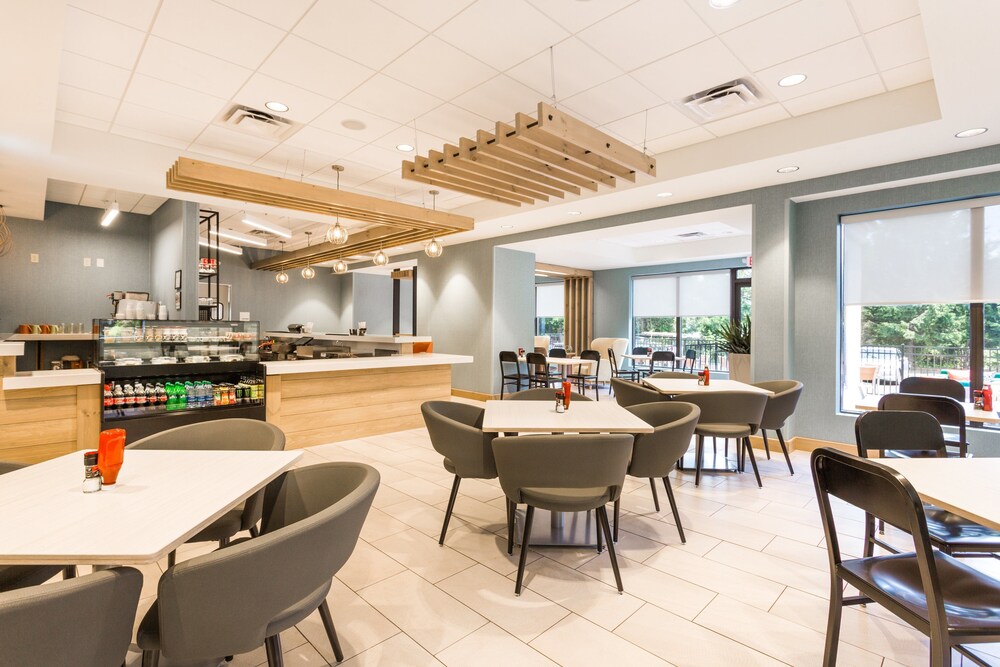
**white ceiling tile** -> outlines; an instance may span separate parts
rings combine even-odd
[[[363,184],[359,189],[378,195],[383,196],[387,199],[395,200],[413,192],[421,192],[416,183],[412,181],[403,181],[398,172],[384,175]]]
[[[112,202],[117,201],[121,209],[128,211],[142,198],[141,194],[124,191],[91,185],[87,185],[81,198],[81,205],[97,207],[103,207]]]
[[[278,146],[254,162],[254,166],[270,170],[282,177],[294,180],[298,180],[330,164],[330,160],[327,156],[332,154],[322,150],[318,146],[307,150],[289,145],[287,142]]]
[[[118,106],[119,99],[64,85],[59,85],[56,104],[57,109],[104,121],[111,120]]]
[[[46,200],[64,203],[77,204],[82,198],[86,185],[53,179],[48,179],[46,190]]]
[[[390,170],[377,168],[351,160],[339,159],[336,163],[345,168],[339,175],[341,187],[346,188],[352,188],[386,174]],[[337,183],[337,173],[327,167],[310,174],[309,178],[333,185]],[[401,166],[397,164],[393,171],[398,172]]]
[[[890,69],[928,58],[928,52],[921,19],[918,15],[911,18],[866,34],[865,37],[878,67],[882,70]]]
[[[492,129],[495,125],[495,119],[490,119],[471,112],[451,104],[444,104],[417,119],[417,127],[422,131],[444,138],[453,143],[457,141],[460,136],[474,137],[476,129]]]
[[[882,76],[888,89],[893,90],[905,87],[926,81],[931,80],[933,76],[930,60],[926,59],[881,72]]]
[[[135,74],[124,97],[125,101],[205,122],[211,122],[223,109],[226,104],[226,100],[147,76]]]
[[[551,61],[554,60],[555,82],[555,92],[560,100],[598,85],[623,74],[622,70],[578,39],[571,37],[554,46],[551,59],[547,49],[526,61],[510,69],[506,75],[536,90],[552,92],[552,70]]]
[[[799,97],[878,73],[862,37],[858,37],[792,60],[756,73],[757,78],[777,100],[786,100]],[[790,87],[782,87],[777,84],[783,77],[797,73],[805,74],[807,78],[803,83]]]
[[[544,50],[569,36],[567,31],[523,0],[476,0],[478,1],[437,30],[436,35],[499,70],[504,70]]]
[[[278,101],[288,106],[290,110],[276,115],[300,123],[308,123],[331,106],[334,101],[288,83],[260,73],[255,73],[246,84],[233,98],[234,102],[265,111],[265,104],[270,101]]]
[[[875,2],[868,0],[848,0],[857,18],[863,32],[869,32],[888,25],[919,14],[920,10],[918,0],[879,0]]]
[[[311,123],[312,126],[335,133],[367,143],[376,139],[397,127],[399,123],[343,103],[338,103],[322,114]],[[360,129],[351,129],[343,124],[351,125],[359,121],[365,126]]]
[[[407,82],[424,91],[443,99],[450,99],[474,86],[486,81],[497,74],[496,70],[439,39],[431,34],[384,69],[384,73],[398,80]]]
[[[378,4],[413,23],[427,31],[432,31],[470,5],[475,0],[435,0],[431,2],[413,2],[413,0],[375,0]]]
[[[739,2],[725,9],[714,9],[707,0],[687,0],[689,5],[716,34],[720,34],[792,4],[799,0],[754,0],[750,2]]]
[[[495,121],[509,122],[513,120],[516,112],[532,113],[536,111],[538,102],[548,100],[547,96],[524,85],[504,75],[500,75],[451,100],[454,104],[479,115]]]
[[[857,36],[859,31],[853,16],[844,0],[802,0],[795,4],[738,27],[722,35],[723,40],[743,63],[753,71],[757,71]]]
[[[371,145],[397,152],[399,159],[412,159],[414,151],[401,152],[396,147],[401,144],[408,144],[416,147],[416,153],[425,154],[429,150],[441,150],[444,143],[453,141],[453,139],[432,134],[419,130],[415,133],[412,125],[400,125],[396,129],[377,139]],[[418,129],[420,124],[418,120]]]
[[[712,37],[712,32],[691,8],[682,0],[641,0],[595,25],[579,33],[578,37],[626,71],[642,66]]]
[[[111,125],[110,121],[97,119],[59,109],[56,109],[55,116],[55,121],[79,126],[102,131],[107,131]]]
[[[678,100],[703,90],[714,87],[748,74],[745,68],[719,38],[712,38],[641,68],[632,73],[633,77],[665,100],[671,101]]]
[[[648,114],[644,111],[602,126],[600,129],[614,133],[630,143],[641,146],[645,138],[648,146],[652,139],[675,134],[683,130],[695,127],[696,123],[690,119],[670,104],[663,104],[648,110]]]
[[[283,145],[293,149],[298,153],[298,159],[292,164],[299,165],[302,157],[302,150],[324,156],[323,164],[329,163],[333,159],[344,156],[357,150],[366,144],[362,141],[309,126],[301,129],[286,140]],[[322,164],[306,172],[310,173]]]
[[[342,0],[338,1],[317,2],[293,31],[297,35],[374,69],[381,69],[415,44],[426,35],[425,31],[369,0]]]
[[[216,0],[222,4],[287,31],[295,25],[315,0],[282,0],[278,2],[271,0]]]
[[[125,90],[130,74],[130,70],[69,52],[63,51],[61,55],[59,81],[62,83],[112,97],[121,97]]]
[[[885,88],[881,79],[877,74],[869,76],[818,91],[810,94],[785,101],[782,105],[793,115],[798,116],[826,108],[835,106],[885,92]]]
[[[285,31],[217,3],[200,0],[165,0],[153,25],[152,33],[161,37],[245,67],[257,68],[285,35]]]
[[[145,131],[117,124],[112,127],[111,132],[114,134],[138,140],[147,143],[159,145],[183,151],[187,148],[190,142],[170,137],[157,133]]]
[[[718,137],[736,133],[789,118],[789,113],[779,104],[772,104],[767,106],[749,111],[724,119],[704,124],[703,127]]]
[[[124,127],[170,138],[187,144],[195,140],[205,127],[203,122],[126,102],[124,102],[115,118],[115,131],[120,127]]]
[[[569,109],[585,116],[598,124],[605,124],[662,104],[663,100],[643,86],[631,77],[626,75],[612,80],[564,100],[563,105]]]
[[[636,0],[601,0],[597,2],[580,2],[580,0],[527,0],[534,6],[567,30],[572,33],[576,33],[634,2]]]
[[[350,160],[377,169],[383,170],[383,173],[392,170],[400,171],[402,160],[407,157],[398,151],[385,149],[374,145],[368,145],[354,152],[346,157]]]
[[[252,70],[213,56],[165,40],[151,35],[136,66],[136,72],[215,96],[228,99],[241,87],[252,74]]]
[[[134,66],[145,38],[144,32],[71,7],[67,7],[63,45],[64,50],[131,70]]]
[[[339,99],[359,85],[373,74],[374,70],[294,35],[289,35],[268,58],[260,68],[260,72],[335,100]]]
[[[263,139],[232,131],[221,127],[209,125],[194,144],[190,147],[191,151],[214,155],[243,162],[253,162],[274,148],[277,144],[273,141]]]
[[[146,32],[149,28],[160,0],[72,0],[67,4],[83,10]]]
[[[378,74],[364,83],[342,100],[346,103],[404,124],[441,104],[441,100],[404,83],[381,74]]]

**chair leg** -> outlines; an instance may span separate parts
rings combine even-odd
[[[176,550],[172,550],[168,555],[168,567],[173,567],[176,563]]]
[[[64,568],[63,573],[63,579],[71,579],[77,577],[77,568],[75,565],[71,565]]]
[[[766,429],[761,429],[761,433],[767,460],[770,460],[771,456],[770,457],[769,443],[768,438],[766,433]]]
[[[699,486],[701,476],[702,460],[704,436],[698,435],[696,443],[695,468],[696,469],[695,486]]]
[[[143,650],[142,652],[141,667],[157,667],[159,660],[160,650]]]
[[[623,593],[623,587],[614,545],[611,539],[611,533],[607,514],[606,507],[602,505],[595,510],[598,516],[598,523],[603,530],[607,539],[609,554],[619,594]]]
[[[746,455],[749,459],[759,488],[762,488],[762,484],[757,465],[750,442],[749,437],[743,439]]]
[[[660,512],[660,506],[654,478],[649,478],[650,485],[655,508],[656,512]]]
[[[280,635],[275,634],[265,639],[265,645],[268,667],[283,667],[283,657],[281,648]]]
[[[249,529],[250,536],[254,538],[259,537],[260,533],[258,528],[257,525],[252,525]]]
[[[600,523],[595,510],[595,520],[597,523],[596,539],[597,545],[597,550],[598,554],[603,553],[603,531],[601,527]],[[589,512],[588,517],[589,519]]]
[[[823,663],[824,667],[836,667],[842,612],[843,593],[839,579],[834,577],[831,584],[828,619]]]
[[[225,547],[228,546],[230,539],[227,537],[219,540],[219,547],[220,549]]]
[[[337,664],[345,659],[336,631],[329,608],[327,600],[325,598],[319,607],[320,616],[333,650]]]
[[[668,477],[664,476],[662,479],[666,492],[667,496],[682,544],[687,542],[686,540],[677,506],[676,505],[675,498]]]
[[[875,516],[869,513],[866,513],[865,518],[865,530],[863,556],[868,559],[874,555],[874,548]]]
[[[443,545],[447,529],[453,510],[456,500],[461,479],[456,473],[453,484],[443,524],[439,540],[439,545]]]
[[[522,538],[521,550],[515,588],[515,595],[519,596],[521,593],[523,578],[527,555],[529,535],[531,530],[534,513],[534,507],[528,505],[526,510],[524,530]]]
[[[784,443],[783,435],[781,429],[777,429],[776,432],[779,442],[781,448],[785,458],[787,465],[789,469],[790,475],[794,475],[794,471],[791,463],[789,454],[785,441]]]
[[[614,525],[613,540],[617,543],[619,539],[620,508],[620,499],[615,501],[614,508]]]
[[[507,551],[508,555],[512,555],[513,551],[514,537],[515,521],[516,505],[508,499],[507,502],[507,512],[508,540]]]

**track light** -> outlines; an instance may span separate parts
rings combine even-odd
[[[211,248],[216,248],[223,252],[236,255],[242,255],[243,253],[242,248],[223,243],[217,242],[213,243],[204,238],[199,238],[199,245]]]
[[[248,215],[244,215],[242,221],[246,224],[250,226],[276,235],[285,238],[291,238],[292,234],[290,230],[268,221]]]
[[[265,248],[268,242],[264,239],[232,230],[226,229],[213,230],[210,231],[217,236],[244,243],[254,245]]]
[[[111,205],[106,208],[100,221],[100,225],[103,227],[108,227],[119,214],[120,210],[118,202],[115,200]]]

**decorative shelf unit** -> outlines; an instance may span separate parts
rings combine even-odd
[[[219,253],[219,233],[220,217],[218,211],[200,211],[199,236],[204,232],[204,237],[207,241],[207,245],[199,245],[199,265],[198,269],[199,283],[207,284],[207,296],[198,295],[198,317],[200,321],[218,321],[223,319],[222,306],[220,300],[219,274],[220,270]]]

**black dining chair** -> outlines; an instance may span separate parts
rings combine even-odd
[[[576,373],[567,373],[566,378],[576,384],[579,393],[585,394],[587,382],[593,382],[595,393],[595,400],[599,400],[599,392],[598,379],[600,367],[601,357],[600,353],[595,350],[585,350],[580,353],[579,359],[583,361],[591,361],[594,363],[588,364],[582,364],[578,367]],[[585,370],[588,366],[590,370]]]
[[[963,403],[968,400],[966,389],[959,381],[948,378],[912,376],[901,380],[898,392],[911,394],[947,396]]]
[[[504,389],[507,385],[513,384],[516,392],[528,386],[528,375],[522,372],[517,353],[514,351],[499,351],[499,360],[501,376],[501,385],[500,398],[503,399]]]
[[[1000,582],[941,551],[933,550],[921,501],[909,481],[902,475],[881,464],[829,448],[819,448],[810,455],[814,485],[821,515],[829,561],[830,583],[829,606],[823,666],[834,667],[837,661],[843,607],[877,603],[930,639],[930,666],[941,667],[952,664],[951,651],[957,650],[976,664],[986,665],[963,644],[1000,642]],[[913,538],[913,550],[876,557],[843,559],[831,496],[907,531]],[[844,597],[844,584],[858,589],[861,595]]]
[[[676,371],[676,356],[673,351],[665,350],[653,351],[650,357],[650,364],[646,374],[650,375],[660,370],[664,370],[669,366],[669,370]]]
[[[565,348],[550,348],[548,355],[549,357],[558,358],[567,358],[567,354]]]
[[[613,349],[608,348],[608,356],[611,367],[611,375],[612,379],[616,378],[636,381],[638,378],[638,370],[624,370],[619,367],[616,356]]]
[[[528,380],[528,388],[548,387],[554,382],[562,382],[562,376],[557,374],[551,373],[548,365],[546,356],[535,352],[530,352],[525,355]]]
[[[929,413],[943,426],[949,426],[958,428],[958,433],[953,436],[945,436],[950,446],[957,447],[957,451],[949,451],[949,456],[966,457],[968,446],[966,434],[966,421],[964,405],[956,400],[946,396],[892,393],[881,396],[878,405],[878,410],[891,410],[920,411]],[[906,448],[904,442],[898,451],[903,452]]]
[[[698,352],[693,348],[689,348],[685,351],[685,355],[682,363],[681,370],[694,374],[698,367],[697,361],[698,359]]]

